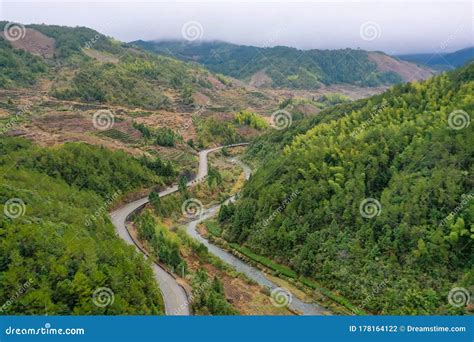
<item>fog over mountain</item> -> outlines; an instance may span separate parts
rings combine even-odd
[[[185,29],[197,30],[197,40],[221,40],[239,44],[262,46],[286,45],[303,49],[318,49],[357,48],[368,50],[380,50],[390,54],[399,54],[429,52],[449,52],[473,45],[472,5],[470,1],[428,1],[407,2],[395,0],[385,1],[287,2],[251,2],[247,1],[233,2],[212,2],[126,1],[58,1],[46,2],[41,0],[17,1],[6,0],[0,3],[0,20],[15,21],[26,23],[43,23],[76,26],[87,26],[124,41],[166,39],[182,39]]]

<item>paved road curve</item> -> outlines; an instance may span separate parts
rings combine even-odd
[[[291,299],[288,306],[292,309],[305,315],[327,315],[331,314],[328,310],[317,304],[313,303],[306,303],[300,300],[287,289],[283,289],[266,277],[262,271],[255,267],[249,265],[225,250],[211,243],[200,235],[197,230],[198,224],[203,221],[216,215],[219,211],[220,205],[216,205],[204,211],[201,216],[187,224],[186,230],[189,235],[205,245],[210,252],[228,264],[234,267],[236,270],[245,274],[250,278],[270,290],[281,291],[291,294]],[[244,170],[247,179],[249,179],[251,172],[250,168],[238,160],[236,161]],[[226,203],[236,199],[232,196]]]
[[[181,285],[177,283],[176,279],[158,264],[153,263],[153,269],[155,278],[158,283],[163,296],[166,315],[190,315],[188,299],[185,290]],[[129,216],[144,206],[149,201],[148,197],[145,197],[127,204],[111,213],[111,219],[116,229],[119,236],[127,243],[136,247],[138,251],[146,256],[141,249],[138,248],[131,237],[126,227],[126,223]],[[207,176],[208,170],[207,155],[223,147],[217,147],[199,152],[199,164],[198,173],[194,180],[189,182],[188,186],[197,182],[201,181]],[[175,185],[160,192],[159,195],[162,197],[178,191],[178,187]],[[228,147],[240,146],[247,145],[247,143],[229,145]]]

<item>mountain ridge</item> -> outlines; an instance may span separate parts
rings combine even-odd
[[[425,65],[437,70],[441,71],[452,70],[453,68],[460,67],[469,62],[474,60],[474,46],[468,47],[452,52],[448,53],[432,53],[410,54],[400,55],[396,57],[407,61],[416,63],[421,65]]]
[[[129,43],[157,53],[174,57],[182,60],[200,63],[212,71],[236,78],[260,86],[273,86],[277,88],[294,88],[307,89],[316,88],[323,84],[353,84],[361,86],[367,86],[388,85],[418,79],[424,79],[433,75],[433,71],[400,60],[395,68],[397,59],[379,51],[368,51],[353,49],[321,50],[317,49],[303,50],[285,46],[263,47],[240,45],[219,41],[190,42],[175,40],[145,41],[140,40]],[[409,69],[404,72],[399,72],[404,69]]]

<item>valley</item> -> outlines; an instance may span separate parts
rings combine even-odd
[[[472,315],[472,302],[458,307],[445,299],[453,288],[472,289],[474,278],[472,177],[473,141],[471,118],[474,107],[474,65],[464,51],[451,57],[460,64],[448,72],[435,61],[429,64],[419,55],[392,56],[382,52],[358,49],[304,50],[284,46],[258,47],[215,41],[194,42],[168,40],[123,42],[89,28],[34,24],[23,26],[23,38],[10,39],[6,28],[9,23],[1,21],[0,33],[0,198],[5,210],[0,220],[0,298],[6,302],[19,285],[34,280],[23,296],[1,311],[9,315]]]

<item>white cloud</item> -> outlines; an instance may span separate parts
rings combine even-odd
[[[472,33],[472,1],[420,1],[410,2],[390,0],[380,1],[274,1],[198,1],[176,2],[163,1],[59,0],[47,1],[5,0],[0,6],[0,16],[5,20],[26,23],[38,23],[87,26],[124,41],[162,39],[180,39],[183,24],[190,21],[198,21],[203,27],[203,40],[223,40],[236,43],[261,46],[272,45],[287,45],[305,49],[312,48],[329,49],[350,47],[371,50],[381,50],[389,53],[438,52],[440,44],[449,40],[450,45],[444,51],[451,51],[474,44]],[[377,23],[381,30],[380,38],[366,41],[360,37],[360,26],[368,21]]]

